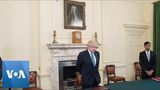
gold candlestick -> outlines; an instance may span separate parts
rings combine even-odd
[[[95,40],[97,43],[98,44],[99,44],[97,39],[98,37],[97,32],[95,32],[94,36]]]
[[[53,44],[58,43],[55,39],[56,39],[56,31],[53,31],[53,43],[52,41]]]

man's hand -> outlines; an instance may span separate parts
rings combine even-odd
[[[82,84],[81,83],[82,78],[81,74],[77,74],[76,77],[77,86],[78,85]]]
[[[146,72],[148,76],[152,76],[152,75],[154,71],[155,70],[152,70],[148,71],[144,71]]]
[[[149,70],[153,73],[155,71],[153,70]]]

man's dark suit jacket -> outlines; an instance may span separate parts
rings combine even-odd
[[[145,51],[141,51],[143,52],[140,52],[139,59],[140,64],[142,68],[142,79],[145,79],[150,78],[154,76],[155,76],[156,72],[155,74],[156,68],[156,60],[155,53],[152,51],[150,51],[150,58],[149,62],[146,54]],[[148,77],[145,71],[147,70],[154,70],[154,72],[152,76],[150,77]]]
[[[87,50],[80,52],[78,56],[78,59],[76,65],[77,72],[79,72],[82,76],[82,87],[85,86],[92,86],[92,85],[95,79],[98,85],[100,82],[100,75],[98,71],[99,67],[99,60],[100,56],[99,52],[95,51],[97,52],[94,52],[94,54],[96,58],[96,65],[94,66],[93,64],[89,53],[88,50]]]
[[[0,81],[2,78],[2,60],[0,56]]]

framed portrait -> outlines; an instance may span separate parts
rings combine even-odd
[[[75,29],[84,30],[86,29],[85,18],[85,2],[81,2],[66,0],[64,0],[64,28],[67,29]]]

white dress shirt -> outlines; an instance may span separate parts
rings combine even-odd
[[[145,51],[148,61],[150,61],[150,51]]]
[[[93,53],[93,61],[92,61],[93,63],[94,65],[95,63],[94,67],[96,64],[96,58],[94,53],[92,52],[89,50],[87,51],[89,52],[91,59],[92,59],[92,55],[91,57],[92,53]]]

